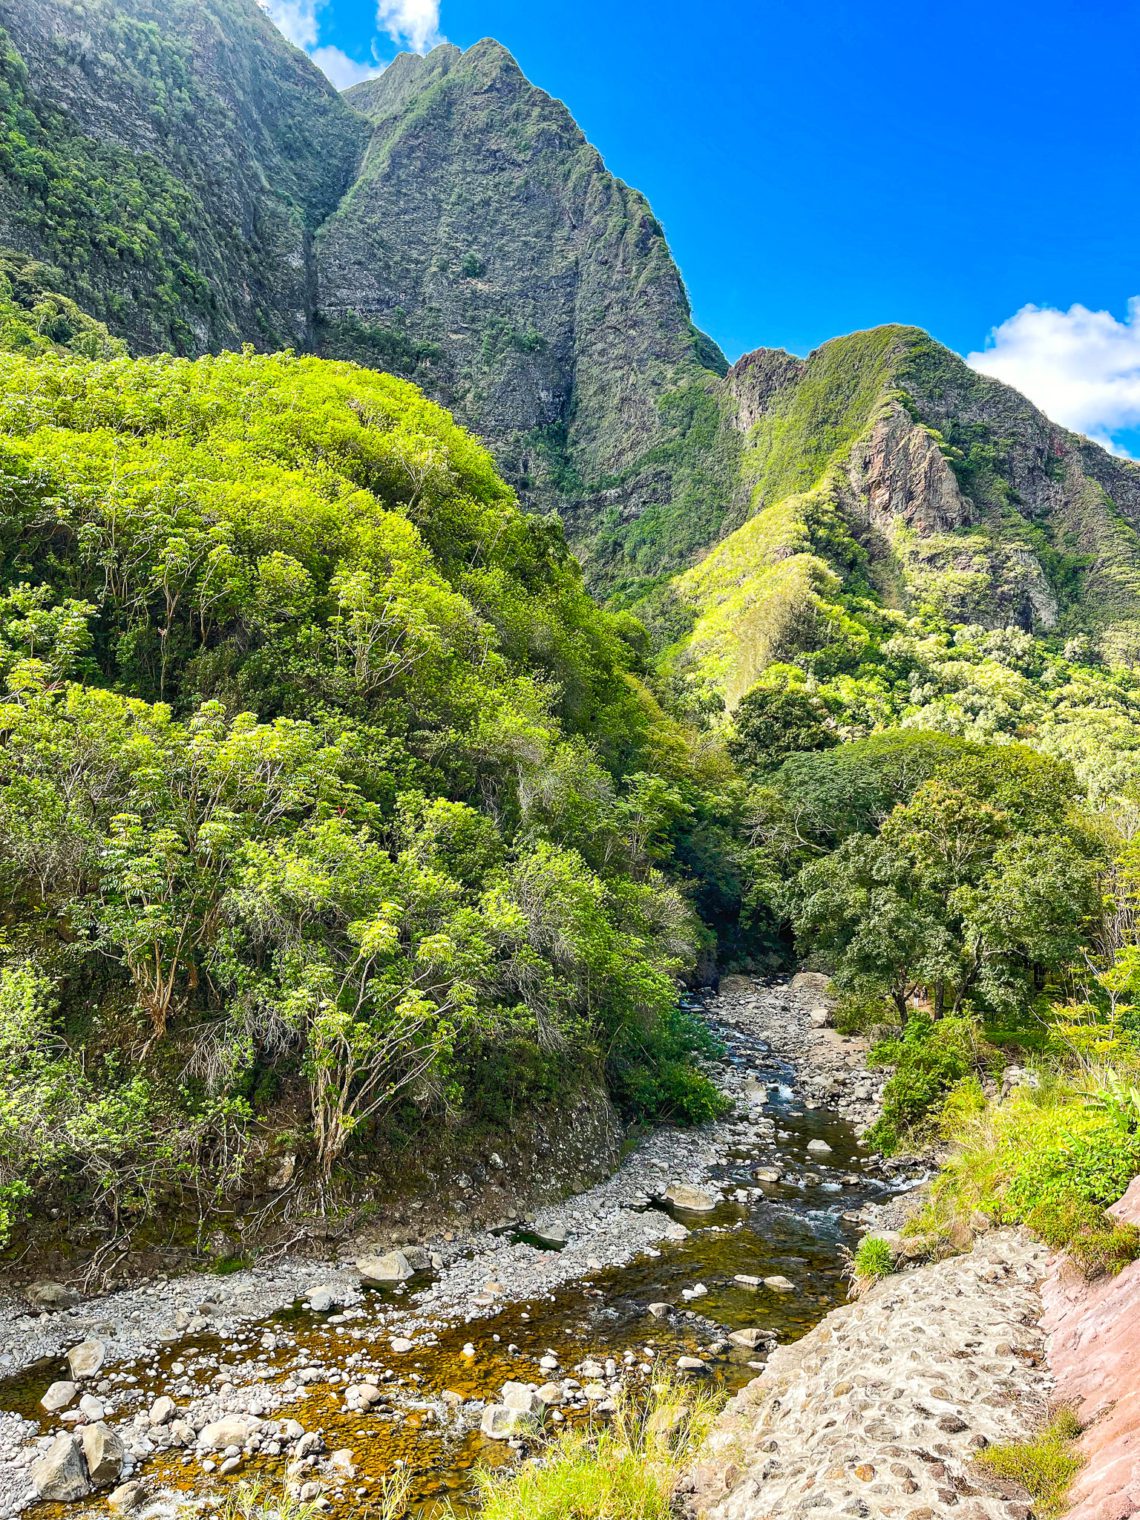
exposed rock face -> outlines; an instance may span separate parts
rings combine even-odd
[[[714,345],[693,331],[685,290],[660,228],[643,197],[611,176],[564,106],[529,83],[505,48],[487,39],[465,53],[444,45],[425,58],[401,57],[384,75],[349,92],[347,97],[376,127],[359,178],[317,240],[323,350],[355,357],[391,354],[488,440],[517,482],[568,497],[596,497],[600,481],[633,470],[663,433],[661,398],[680,382],[725,369]],[[619,506],[637,492],[627,481],[606,503]],[[573,508],[586,530],[591,508]]]
[[[368,129],[305,55],[287,44],[254,0],[89,0],[81,7],[64,0],[0,0],[0,22],[18,53],[0,67],[29,145],[26,180],[11,174],[0,194],[0,241],[61,266],[69,295],[141,350],[161,348],[197,353],[249,339],[264,347],[306,343],[311,317],[311,238],[351,181]],[[36,156],[54,154],[57,199],[68,203],[67,221],[44,211]]]
[[[1025,1520],[1025,1493],[991,1480],[971,1461],[980,1443],[1027,1438],[1045,1413],[1050,1380],[1037,1364],[1044,1340],[1035,1322],[1046,1252],[1024,1233],[1004,1231],[988,1236],[973,1252],[887,1280],[852,1306],[835,1311],[802,1340],[774,1350],[763,1373],[727,1406],[694,1477],[694,1509],[708,1520],[767,1520],[800,1514],[953,1515],[965,1520]]]
[[[1126,1520],[1140,1512],[1140,1262],[1131,1263],[1118,1275],[1088,1283],[1061,1258],[1053,1261],[1042,1293],[1045,1309],[1042,1324],[1048,1338],[1049,1367],[1056,1379],[1056,1400],[1074,1405],[1084,1430],[1078,1446],[1084,1461],[1069,1494],[1069,1520]],[[1124,1221],[1140,1225],[1140,1177],[1110,1211]]]

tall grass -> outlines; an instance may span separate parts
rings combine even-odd
[[[646,1395],[629,1392],[620,1396],[616,1411],[605,1425],[595,1422],[550,1440],[540,1457],[511,1474],[484,1470],[478,1474],[482,1520],[673,1520],[673,1492],[692,1451],[703,1441],[719,1407],[719,1397],[669,1379],[660,1379]]]

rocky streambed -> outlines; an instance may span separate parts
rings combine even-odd
[[[871,1158],[857,1132],[873,1114],[880,1084],[863,1069],[862,1049],[823,1027],[819,986],[810,977],[766,987],[736,978],[704,1006],[727,1051],[712,1073],[734,1104],[730,1118],[696,1132],[660,1131],[642,1142],[607,1181],[506,1231],[417,1242],[361,1241],[346,1258],[150,1283],[100,1300],[69,1304],[67,1292],[41,1286],[37,1311],[13,1302],[0,1311],[0,1515],[123,1512],[154,1520],[188,1506],[208,1515],[235,1481],[257,1475],[335,1513],[350,1513],[379,1495],[392,1472],[402,1470],[423,1513],[468,1493],[475,1463],[511,1460],[540,1420],[550,1427],[605,1411],[624,1385],[646,1380],[661,1366],[739,1389],[760,1371],[774,1348],[797,1341],[846,1296],[845,1264],[867,1212],[912,1184],[910,1177]]]

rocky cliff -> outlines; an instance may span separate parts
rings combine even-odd
[[[1140,469],[1053,425],[1015,391],[977,374],[917,330],[891,326],[838,339],[805,358],[761,350],[732,367],[693,325],[683,281],[646,199],[611,175],[564,105],[531,84],[499,43],[399,57],[382,76],[339,96],[306,56],[286,44],[254,0],[0,0],[0,243],[53,264],[53,286],[134,348],[196,353],[248,341],[265,349],[290,344],[412,377],[488,442],[528,505],[561,512],[595,589],[645,616],[679,663],[733,704],[771,661],[801,658],[844,621],[852,598],[909,615],[1087,639],[1106,661],[1133,663],[1140,654]]]
[[[538,504],[563,508],[582,546],[603,562],[623,554],[623,526],[649,506],[673,500],[680,471],[661,446],[685,431],[687,410],[708,402],[725,360],[692,325],[687,296],[662,231],[643,196],[613,178],[564,105],[530,84],[506,49],[487,39],[465,53],[444,45],[425,58],[400,57],[384,75],[349,92],[347,98],[374,126],[359,178],[318,237],[318,272],[323,351],[399,367],[426,385],[490,442],[516,484]],[[654,570],[669,562],[669,546],[662,541]]]
[[[265,348],[307,343],[312,319],[312,237],[350,184],[368,129],[304,55],[288,45],[252,0],[0,0],[0,242],[59,267],[65,292],[139,351],[166,349],[193,354],[249,341]]]
[[[803,360],[765,350],[741,359],[724,381],[731,406],[723,425],[740,439],[736,488],[721,517],[732,530],[664,591],[654,587],[645,609],[652,615],[665,600],[681,667],[701,674],[733,705],[770,663],[798,658],[827,640],[855,600],[959,624],[1021,628],[1037,635],[1086,638],[1089,650],[1110,663],[1135,663],[1140,650],[1140,468],[1057,426],[1014,390],[971,369],[916,328],[886,327],[833,340]]]

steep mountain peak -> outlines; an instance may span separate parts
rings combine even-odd
[[[416,96],[450,72],[464,58],[461,50],[452,43],[442,43],[425,55],[406,52],[397,55],[379,76],[356,84],[344,92],[343,98],[375,124],[406,108]]]
[[[487,38],[465,52],[437,49],[421,60],[398,60],[382,78],[349,92],[349,101],[372,120],[374,133],[356,183],[318,237],[319,342],[323,353],[398,370],[425,385],[490,442],[513,484],[544,507],[560,505],[585,538],[593,535],[603,511],[633,519],[648,505],[674,494],[667,460],[650,458],[670,429],[662,398],[693,380],[713,380],[726,367],[717,349],[692,328],[687,295],[660,228],[644,198],[612,176],[562,103],[531,83],[502,44]]]

